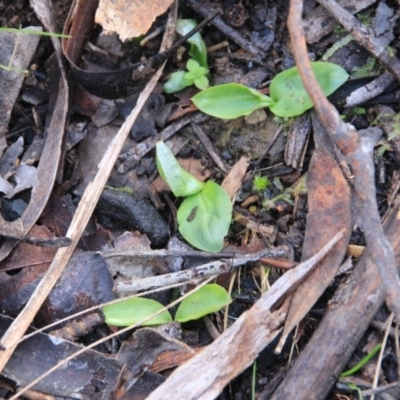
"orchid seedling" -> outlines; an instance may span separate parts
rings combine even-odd
[[[300,115],[314,106],[304,87],[299,73],[297,67],[295,67],[284,71],[276,75],[271,82],[269,90],[270,97],[254,89],[237,83],[231,83],[215,86],[204,90],[194,96],[192,100],[196,107],[204,113],[218,118],[227,119],[233,119],[250,114],[255,111],[261,108],[268,108],[276,115],[280,117],[292,117]],[[331,94],[341,86],[348,78],[348,73],[341,67],[335,64],[324,62],[312,62],[312,69],[326,97]]]

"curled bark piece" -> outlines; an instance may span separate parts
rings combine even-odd
[[[369,83],[352,92],[346,99],[345,107],[353,107],[360,104],[364,103],[380,95],[395,81],[395,77],[391,73],[386,72]]]

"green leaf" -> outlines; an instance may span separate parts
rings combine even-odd
[[[197,61],[193,59],[189,59],[187,62],[186,67],[188,71],[194,72],[199,70],[200,66],[200,65]],[[205,70],[205,68],[201,67],[202,68]]]
[[[187,62],[187,68],[189,72],[185,73],[185,78],[189,80],[192,79],[207,75],[208,71],[208,70],[203,67],[202,67],[195,61],[191,59]],[[196,65],[190,63],[191,60]]]
[[[179,91],[185,88],[186,87],[193,85],[194,81],[194,79],[187,79],[186,74],[188,73],[185,71],[178,71],[176,72],[171,74],[170,78],[169,79],[164,85],[164,91],[167,93],[174,93]]]
[[[284,71],[275,76],[270,85],[270,96],[276,102],[269,107],[273,113],[281,117],[291,117],[300,115],[314,106],[306,91],[301,80],[297,67],[295,67]],[[326,96],[330,95],[344,83],[348,78],[348,73],[341,67],[335,64],[324,62],[312,62],[312,68],[323,91]]]
[[[195,79],[194,82],[195,85],[198,89],[203,90],[207,88],[209,84],[209,81],[207,77],[206,76],[202,76]]]
[[[121,326],[128,326],[136,324],[162,309],[164,306],[160,303],[154,300],[143,298],[133,298],[103,307],[102,311],[105,316],[105,321],[108,325]],[[166,309],[165,311],[142,324],[144,326],[156,325],[171,322],[172,318],[169,312]]]
[[[354,374],[358,371],[374,357],[380,350],[382,346],[381,342],[375,346],[363,359],[352,368],[351,369],[344,372],[339,376],[342,377],[346,377],[350,376]]]
[[[204,42],[199,32],[198,32],[188,39],[188,43],[190,44],[190,48],[189,53],[193,59],[197,61],[200,65],[208,69],[207,54],[207,50]],[[197,22],[192,19],[177,19],[176,30],[180,35],[184,36],[197,26]]]
[[[257,191],[261,191],[265,190],[270,183],[270,182],[267,176],[265,176],[255,175],[253,179],[253,190]]]
[[[231,298],[225,289],[216,284],[209,284],[204,286],[183,300],[179,306],[175,316],[175,321],[182,322],[198,319],[208,314],[218,311],[223,307],[231,303]]]
[[[265,107],[269,107],[275,103],[270,97],[264,95],[256,90],[240,84],[232,83],[211,87],[195,95],[192,99],[197,108],[206,114],[219,118],[226,119],[233,119],[250,114],[254,111]]]
[[[183,196],[189,196],[197,193],[202,190],[205,184],[197,179],[181,167],[180,165],[168,147],[164,142],[160,141],[156,145],[156,159],[157,167],[161,177],[169,186],[171,190],[176,197]]]
[[[182,203],[177,214],[177,218],[179,226],[179,230],[183,237],[193,246],[201,250],[211,252],[219,252],[223,247],[223,238],[227,235],[231,221],[232,213],[232,203],[228,195],[223,188],[214,182],[209,181],[204,184],[203,190],[194,195],[187,197]]]

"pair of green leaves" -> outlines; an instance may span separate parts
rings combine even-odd
[[[217,252],[223,249],[223,241],[228,232],[231,221],[232,211],[232,204],[228,195],[222,187],[211,181],[205,183],[198,180],[182,168],[172,153],[163,141],[156,144],[156,160],[159,173],[161,177],[165,180],[176,197],[185,197],[178,211],[177,216],[179,231],[185,239],[193,246],[201,250],[211,252]]]
[[[223,307],[231,303],[231,298],[224,288],[216,284],[208,284],[191,294],[181,302],[175,316],[175,320],[182,323],[191,320],[198,319],[208,314],[218,311]],[[105,322],[110,325],[119,326],[128,326],[140,323],[145,319],[164,308],[162,304],[154,300],[139,297],[128,299],[115,304],[104,306],[102,310],[105,316]],[[172,317],[168,310],[165,311],[143,323],[143,326],[159,325],[165,323],[172,322]]]
[[[280,117],[291,117],[300,115],[314,106],[306,91],[301,80],[297,67],[295,67],[282,72],[275,76],[270,85],[270,97],[262,94],[254,89],[239,84],[233,83],[216,86],[204,90],[193,97],[192,100],[198,109],[207,114],[218,118],[227,119],[233,119],[250,114],[254,111],[261,108],[268,107],[276,115]],[[312,67],[313,71],[325,95],[330,95],[344,83],[348,78],[347,72],[341,67],[335,64],[323,62],[313,62]]]

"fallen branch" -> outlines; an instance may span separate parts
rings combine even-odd
[[[294,57],[304,85],[314,105],[316,111],[324,127],[329,135],[346,157],[354,175],[354,187],[359,203],[359,219],[360,225],[364,232],[371,257],[378,268],[385,290],[388,307],[395,313],[396,319],[400,322],[400,280],[397,272],[393,250],[384,234],[377,206],[374,179],[374,168],[373,159],[369,156],[370,146],[366,146],[366,142],[359,135],[353,126],[342,121],[339,114],[332,104],[328,101],[321,89],[312,70],[308,56],[306,43],[302,26],[303,0],[291,0],[288,23]],[[368,128],[375,132],[380,131],[375,128]]]
[[[266,249],[256,253],[233,255],[230,259],[225,256],[225,260],[216,260],[196,267],[181,271],[139,279],[134,279],[127,281],[117,282],[114,287],[114,291],[120,295],[124,295],[151,288],[164,287],[164,286],[189,281],[193,279],[215,275],[232,271],[236,268],[250,262],[254,262],[264,257],[287,257],[288,249],[283,246],[272,249]],[[163,250],[151,250],[148,255],[152,257],[159,255],[170,256],[171,252]],[[105,258],[121,255],[126,257],[133,253],[128,251],[128,252],[103,254]],[[144,252],[139,252],[142,257]]]

